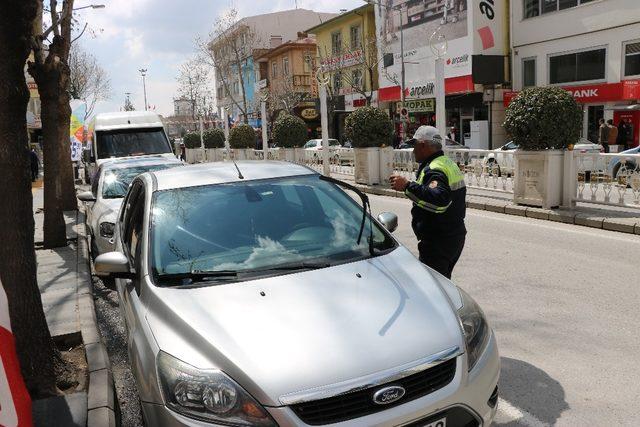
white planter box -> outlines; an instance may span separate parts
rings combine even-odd
[[[196,163],[197,153],[198,152],[202,150],[198,149],[190,149],[188,148],[185,150],[186,154],[186,162],[190,164]]]
[[[562,201],[563,175],[563,151],[559,150],[535,151],[523,151],[517,150],[515,154],[515,170],[514,203],[539,207],[547,209],[560,206]]]
[[[296,163],[304,163],[305,161],[305,150],[306,149],[297,147],[293,149],[294,151],[294,160],[292,160]]]
[[[291,162],[295,162],[295,148],[279,148],[278,153],[278,158],[279,160]]]
[[[215,149],[205,149],[205,161],[208,162],[215,162],[216,160],[216,156]]]
[[[381,183],[387,183],[388,179],[393,173],[394,152],[392,147],[385,147],[380,149],[380,179]]]
[[[367,148],[354,148],[355,164],[355,181],[356,183],[369,185],[380,184],[380,148],[376,147],[371,147]]]
[[[235,160],[246,160],[247,156],[246,155],[246,149],[232,149],[230,150],[231,154],[231,158]]]

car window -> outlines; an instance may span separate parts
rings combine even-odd
[[[338,140],[333,139],[329,139],[328,141],[330,146],[335,146],[340,145]]]
[[[272,267],[287,263],[320,260],[331,263],[347,262],[370,256],[367,237],[371,230],[367,220],[362,240],[357,243],[362,217],[362,209],[351,197],[337,187],[313,175],[306,177],[284,178],[213,185],[159,191],[154,194],[151,230],[152,266],[155,275],[188,273],[194,271],[227,270],[241,271]],[[373,222],[374,248],[380,252],[395,247],[393,239]]]
[[[135,192],[135,197],[130,201],[129,211],[125,220],[125,232],[123,242],[133,266],[139,257],[139,252],[141,248],[142,236],[144,217],[144,201],[145,197],[144,186],[140,185],[139,190]]]
[[[514,150],[518,149],[519,145],[512,141],[503,146],[503,150]]]
[[[133,184],[122,205],[119,222],[120,228],[120,233],[123,244],[124,245],[126,239],[125,238],[129,231],[129,226],[131,219],[133,209],[137,200],[142,189],[142,184],[139,180]]]
[[[107,131],[96,131],[96,143],[98,158],[121,157],[167,153],[172,153],[170,144],[162,128],[151,128],[147,129],[127,129]]]
[[[93,179],[91,183],[91,191],[93,195],[93,196],[97,198],[98,192],[99,179]],[[98,168],[98,171],[96,172],[96,176],[100,177],[102,174],[102,168]]]
[[[316,146],[316,141],[312,140],[310,140],[305,144],[304,148],[312,148]]]
[[[106,171],[103,178],[102,197],[106,199],[117,198],[121,198],[125,196],[131,183],[135,177],[143,173],[162,170],[181,165],[177,163],[175,164],[165,164],[147,165],[124,168],[112,169]]]

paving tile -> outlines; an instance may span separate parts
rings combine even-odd
[[[88,419],[87,426],[92,427],[116,427],[116,419],[114,411],[109,408],[102,407],[94,409],[88,411]]]
[[[527,207],[516,205],[510,204],[505,206],[505,214],[521,216],[526,216]]]
[[[568,210],[559,209],[555,210],[551,210],[549,213],[549,217],[548,219],[552,221],[573,224],[575,220],[575,212]]]
[[[101,407],[106,407],[114,410],[114,391],[112,373],[107,369],[102,369],[96,371],[90,372],[89,384],[88,407],[89,410]]]
[[[85,349],[86,357],[90,373],[91,372],[109,369],[109,364],[108,355],[105,346],[101,343],[93,343],[85,345]]]
[[[604,217],[599,217],[584,213],[577,213],[575,217],[575,224],[595,228],[603,228]]]
[[[638,223],[640,223],[640,219],[634,218],[604,218],[602,227],[603,229],[633,234]]]
[[[538,208],[531,207],[527,207],[526,214],[527,218],[528,217],[539,219],[548,220],[549,218],[549,210]]]
[[[485,210],[495,212],[501,213],[505,213],[505,209],[508,203],[504,201],[487,200],[485,203]]]

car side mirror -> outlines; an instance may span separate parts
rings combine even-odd
[[[94,261],[94,267],[97,275],[103,277],[132,279],[136,276],[131,270],[129,266],[129,262],[126,256],[121,252],[109,252],[98,256]]]
[[[78,194],[77,197],[80,201],[87,202],[95,202],[96,198],[95,197],[91,191],[85,191]]]
[[[394,232],[397,228],[398,224],[398,218],[396,214],[389,212],[382,212],[377,217],[378,221],[390,232]]]

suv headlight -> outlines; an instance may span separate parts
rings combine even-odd
[[[100,235],[103,237],[109,238],[113,237],[114,233],[115,225],[114,223],[107,222],[104,222],[100,223]]]
[[[233,380],[221,371],[215,370],[201,370],[187,364],[164,352],[160,352],[157,358],[157,365],[160,384],[164,401],[169,408],[187,417],[234,426],[276,426],[275,422],[261,405]]]
[[[468,354],[468,370],[471,371],[482,353],[486,347],[489,339],[490,330],[485,318],[484,314],[476,302],[463,290],[458,287],[462,300],[462,307],[457,311],[462,324],[465,337],[467,356]]]

